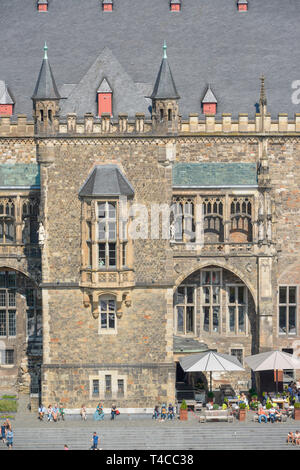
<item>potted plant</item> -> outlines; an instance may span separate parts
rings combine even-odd
[[[210,393],[209,391],[207,395],[208,401],[209,403],[213,403],[214,401],[214,394],[211,390]]]
[[[246,404],[244,403],[240,403],[239,406],[239,420],[241,421],[245,421],[246,419],[246,411],[247,413]]]
[[[187,420],[188,418],[188,409],[186,401],[183,398],[183,400],[180,407],[180,420]]]
[[[219,405],[218,404],[214,404],[213,406],[213,410],[218,410],[219,409]]]
[[[294,406],[294,419],[296,420],[300,420],[300,403],[295,403]]]

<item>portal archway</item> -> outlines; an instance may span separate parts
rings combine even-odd
[[[244,358],[258,352],[258,327],[255,302],[250,288],[237,274],[222,266],[208,263],[195,271],[180,281],[174,291],[174,335],[191,338],[207,345],[209,349],[222,353],[236,356],[245,367]],[[251,386],[251,372],[247,367],[245,373],[237,374],[215,374],[215,382],[231,382],[232,378],[239,388],[246,389]]]

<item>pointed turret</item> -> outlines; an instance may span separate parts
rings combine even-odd
[[[163,51],[163,57],[155,84],[153,91],[150,97],[152,100],[152,116],[153,128],[161,131],[172,132],[178,132],[178,126],[179,117],[178,112],[178,101],[180,97],[178,93],[167,58],[167,49],[166,42],[164,42]]]
[[[32,97],[34,108],[34,115],[37,131],[44,132],[49,132],[54,131],[53,120],[59,110],[59,101],[61,98],[59,94],[48,58],[48,48],[45,42],[44,51],[44,56],[35,89]]]

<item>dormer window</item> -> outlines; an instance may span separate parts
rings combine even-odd
[[[101,117],[103,113],[108,113],[112,116],[112,90],[107,80],[104,78],[101,83],[100,86],[97,91],[98,111],[98,116]]]
[[[0,80],[0,116],[6,115],[10,115],[10,117],[13,113],[13,110],[14,102],[9,91],[5,82]]]
[[[181,11],[181,0],[171,0],[170,3],[170,10],[173,11]]]
[[[113,9],[113,0],[103,0],[102,3],[102,7],[103,11],[112,11]]]
[[[37,7],[38,11],[43,12],[41,11],[45,12],[43,11],[48,11],[48,0],[38,0],[37,5]]]
[[[209,85],[203,99],[202,100],[202,110],[203,114],[216,114],[217,110],[217,100],[212,90],[211,89],[210,85]]]
[[[248,11],[248,1],[246,0],[238,0],[237,5],[238,11]]]

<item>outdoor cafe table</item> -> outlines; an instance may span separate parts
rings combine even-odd
[[[235,404],[236,402],[236,405],[239,401],[240,400],[236,397],[237,398],[228,398],[228,402],[231,406],[231,404]]]
[[[274,398],[273,400],[272,398],[272,402],[276,404],[278,404],[278,406],[282,409],[284,405],[284,404],[288,404],[288,401],[283,399],[278,398]]]

